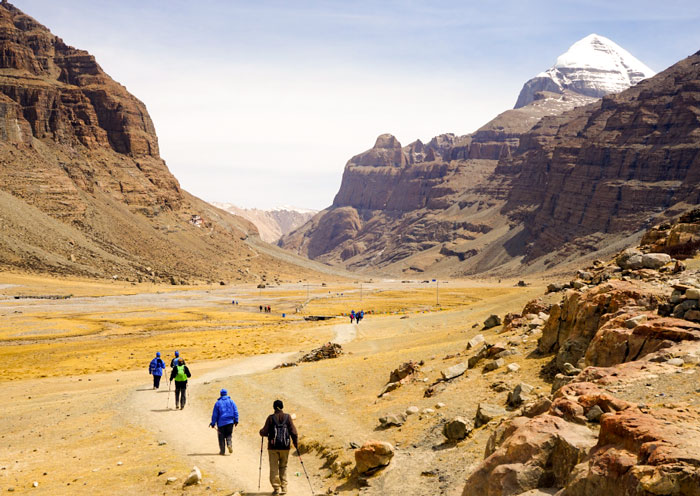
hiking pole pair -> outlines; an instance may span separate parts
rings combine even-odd
[[[311,482],[303,462],[299,449],[297,447],[297,453],[302,467],[305,475],[309,484],[312,495],[313,496],[315,495]]]

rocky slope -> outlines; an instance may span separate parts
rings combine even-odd
[[[551,395],[531,396],[512,417],[494,423],[483,462],[475,468],[464,486],[463,496],[484,495],[554,494],[561,496],[600,494],[615,495],[700,495],[700,405],[697,394],[697,366],[700,362],[699,271],[687,269],[668,255],[655,252],[659,240],[675,244],[675,232],[686,231],[688,244],[698,241],[698,210],[674,226],[655,228],[640,250],[626,250],[609,263],[599,262],[579,272],[560,302],[552,306],[537,347],[541,354],[554,353],[553,361],[542,373],[554,378]],[[528,327],[528,318],[512,315],[504,333]],[[687,254],[697,254],[697,247],[686,250]]]
[[[562,94],[569,92],[596,98],[620,92],[655,74],[651,69],[614,42],[598,34],[591,34],[571,46],[567,52],[559,56],[554,66],[525,83],[518,97],[515,108],[520,108],[536,100],[539,92],[546,91]]]
[[[695,55],[625,91],[591,103],[590,97],[542,93],[531,104],[502,114],[474,134],[459,138],[446,134],[425,145],[418,142],[402,148],[391,136],[380,136],[374,148],[349,160],[335,202],[302,228],[281,239],[280,245],[326,262],[341,263],[351,268],[380,268],[395,274],[427,271],[440,276],[456,276],[490,271],[494,274],[527,273],[563,267],[597,251],[603,257],[638,239],[654,218],[664,218],[698,202],[698,145],[699,55]]]
[[[301,226],[313,217],[318,212],[313,210],[304,210],[292,208],[282,207],[270,210],[266,210],[254,208],[241,208],[229,203],[221,203],[213,202],[212,204],[218,208],[248,220],[256,226],[262,240],[269,243],[275,243],[284,235]]]
[[[256,228],[249,222],[216,209],[183,191],[160,157],[155,129],[144,104],[104,73],[91,54],[68,46],[43,26],[4,0],[0,8],[0,267],[102,277],[181,282],[194,280],[253,279],[262,271],[293,273],[299,269],[268,254],[259,257],[255,246]]]

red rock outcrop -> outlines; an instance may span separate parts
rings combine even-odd
[[[603,324],[613,317],[615,313],[626,307],[636,307],[641,309],[652,310],[658,307],[663,294],[659,289],[641,284],[618,280],[612,280],[583,293],[575,290],[569,290],[560,304],[554,304],[550,310],[550,316],[543,329],[543,334],[538,343],[538,350],[543,353],[557,352],[556,362],[560,370],[566,362],[576,365],[584,355],[594,337]]]

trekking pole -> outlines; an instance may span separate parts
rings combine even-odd
[[[169,410],[169,400],[171,388],[171,382],[173,381],[169,381],[168,393],[167,400],[166,409]]]
[[[303,462],[299,449],[297,447],[297,453],[304,472],[310,487],[311,492],[312,496],[316,495],[315,494],[309,477]]]
[[[263,445],[264,439],[261,435],[261,445],[260,454],[259,473],[259,477],[258,492],[260,491],[261,483],[261,477],[262,463],[263,449]]]

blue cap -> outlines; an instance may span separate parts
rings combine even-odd
[[[160,352],[157,352],[156,355],[158,357],[162,356],[161,355]]]
[[[179,351],[175,351],[175,355],[176,357],[179,356]]]
[[[222,396],[226,396],[228,394],[226,389],[221,389],[220,391],[220,395]]]

